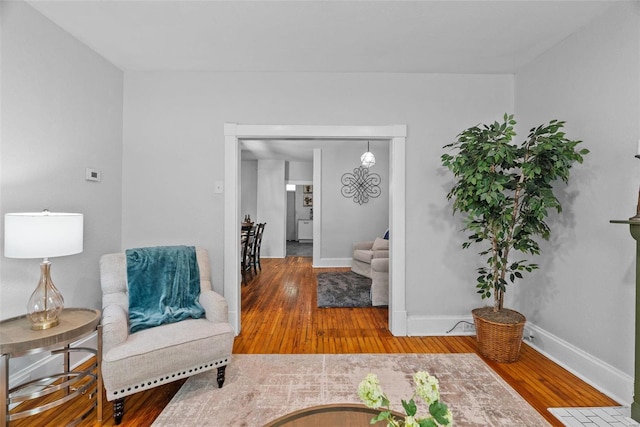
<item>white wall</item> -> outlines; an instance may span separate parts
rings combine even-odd
[[[52,279],[64,296],[66,306],[100,308],[101,302],[98,264],[101,254],[120,250],[123,73],[23,2],[2,2],[2,129],[0,197],[3,213],[42,210],[78,212],[84,214],[84,252],[77,255],[52,259]],[[27,300],[38,282],[40,260],[11,259],[0,257],[0,319],[25,314]],[[93,167],[102,171],[102,183],[85,181],[85,167]]]
[[[267,258],[284,258],[286,254],[285,241],[286,219],[285,160],[258,160],[258,180],[257,215],[255,221],[264,223],[268,223],[265,227],[261,247],[261,256]]]
[[[257,180],[258,168],[258,164],[257,160],[241,161],[241,177],[240,184],[241,188],[240,192],[241,196],[241,219],[243,220],[246,215],[250,215],[253,221],[260,220],[257,216],[257,188],[258,184]]]
[[[629,234],[628,226],[609,224],[611,219],[626,219],[635,214],[640,174],[640,166],[635,158],[640,130],[640,16],[637,5],[622,4],[580,32],[570,37],[516,73],[516,113],[520,120],[521,138],[529,128],[554,118],[567,120],[566,130],[568,138],[584,140],[583,146],[591,150],[584,163],[573,168],[569,186],[557,185],[564,211],[560,217],[551,215],[552,239],[542,245],[543,255],[538,259],[542,268],[523,283],[515,301],[508,296],[508,301],[527,314],[528,319],[551,334],[577,347],[603,362],[629,375],[633,375],[635,307],[635,242]],[[554,352],[553,342],[543,336],[533,342],[543,350]],[[620,396],[630,401],[632,396]]]
[[[4,224],[4,213],[43,210],[77,212],[84,214],[84,251],[80,254],[52,259],[51,278],[63,294],[66,307],[101,308],[101,296],[99,273],[99,259],[102,254],[120,250],[123,80],[123,73],[23,2],[0,2],[1,22],[1,85],[0,205]],[[10,259],[0,256],[0,320],[25,314],[27,302],[39,279],[39,259]],[[102,183],[85,181],[85,167],[98,168],[102,173]],[[11,365],[11,381],[18,380],[14,377],[32,358],[17,358]]]
[[[461,253],[460,222],[453,218],[445,196],[450,179],[440,166],[441,147],[452,141],[461,129],[482,121],[492,120],[513,109],[513,77],[502,75],[437,75],[365,73],[332,74],[314,73],[245,73],[125,72],[124,166],[123,181],[123,246],[147,243],[192,242],[203,245],[211,252],[214,287],[222,291],[223,229],[224,197],[213,193],[213,182],[224,179],[224,123],[386,125],[407,123],[409,135],[406,143],[407,245],[407,306],[410,313],[449,314],[466,315],[478,302],[473,284],[474,271],[458,268],[474,259],[471,253]]]
[[[306,162],[298,161],[287,161],[287,181],[306,181],[311,182],[313,179],[313,161]]]
[[[322,222],[321,226],[322,234],[321,258],[336,259],[342,258],[347,260],[347,266],[353,254],[353,243],[372,240],[376,237],[382,237],[389,226],[389,141],[370,141],[370,148],[376,157],[376,163],[368,172],[380,175],[380,196],[376,198],[371,197],[368,202],[363,204],[355,203],[353,198],[347,198],[342,195],[342,189],[343,185],[341,179],[344,174],[353,174],[355,169],[360,166],[360,157],[366,150],[366,142],[351,143],[345,142],[338,147],[322,149]]]

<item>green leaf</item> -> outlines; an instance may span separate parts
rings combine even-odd
[[[417,406],[414,400],[412,399],[408,401],[408,402],[404,400],[401,401],[404,409],[407,415],[414,417],[417,412]]]
[[[447,417],[449,411],[447,405],[438,401],[434,401],[429,407],[429,412],[434,418],[437,422],[443,425],[448,425],[449,421]]]
[[[420,427],[438,427],[438,426],[434,420],[430,418],[426,418],[428,419],[423,419],[417,420],[418,423]]]
[[[389,411],[382,411],[376,416],[372,418],[370,423],[373,424],[374,424],[380,421],[389,419],[390,416],[391,418],[391,412]]]

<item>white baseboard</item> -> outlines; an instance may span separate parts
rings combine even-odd
[[[9,379],[9,388],[11,389],[20,384],[40,378],[45,378],[57,373],[62,372],[63,358],[62,354],[52,354],[48,352],[41,352],[42,357],[38,357],[39,354],[34,355],[37,359],[26,367],[15,372],[10,372]],[[71,347],[85,347],[97,349],[97,333],[94,333],[82,339],[71,344]],[[71,352],[70,365],[73,369],[89,359],[92,355],[86,352],[81,353]],[[9,367],[11,368],[11,362]]]
[[[393,323],[389,325],[390,331],[394,336],[408,336],[408,331],[407,312],[403,310],[399,311],[400,310],[393,310],[391,318]]]
[[[326,268],[347,267],[351,267],[351,263],[352,259],[350,258],[321,258],[318,263],[314,263],[313,268]]]
[[[533,324],[527,321],[527,327],[532,333],[533,337],[527,344],[589,384],[601,391],[624,406],[630,405],[633,400],[634,379],[632,375],[627,374],[577,347]]]
[[[526,344],[527,344],[584,381],[623,405],[629,405],[633,400],[633,376],[625,373],[575,346],[528,321],[525,327]],[[475,335],[475,332],[464,331],[460,326],[446,334],[456,323],[461,321],[472,322],[472,316],[408,316],[408,336]]]
[[[469,329],[464,327],[469,323],[473,324],[473,319],[471,315],[468,316],[409,316],[407,320],[408,326],[407,332],[409,336],[446,336],[475,335],[475,328]]]

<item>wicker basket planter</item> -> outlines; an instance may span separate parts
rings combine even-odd
[[[500,319],[494,319],[495,315],[492,307],[483,307],[472,310],[476,330],[476,334],[479,352],[484,356],[499,363],[512,363],[519,359],[520,351],[523,335],[524,327],[526,320],[525,316],[513,310],[503,309],[499,312]]]

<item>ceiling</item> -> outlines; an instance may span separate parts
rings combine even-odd
[[[613,1],[579,0],[513,1],[351,0],[225,1],[207,0],[26,0],[38,11],[122,70],[159,70],[233,72],[321,72],[432,73],[513,73],[588,23],[613,5]],[[285,141],[263,143],[255,141],[243,144],[243,158],[279,158],[310,161],[313,152],[308,143]]]
[[[512,73],[589,22],[612,5],[612,1],[578,0],[514,1],[446,1],[292,0],[286,1],[146,0],[26,0],[38,11],[123,70],[198,70],[240,72],[389,72],[412,73]]]
[[[346,142],[344,140],[336,139],[246,139],[241,141],[241,145],[242,160],[256,160],[260,159],[283,160],[302,162],[313,162],[313,148],[326,148],[340,146]],[[347,143],[360,143],[363,154],[367,149],[367,141],[374,141],[363,139],[352,139]]]
[[[242,160],[256,160],[260,159],[285,160],[299,162],[313,162],[313,148],[322,148],[324,144],[341,143],[337,141],[303,140],[285,140],[277,139],[265,140],[261,139],[259,140],[241,140],[241,156]]]

